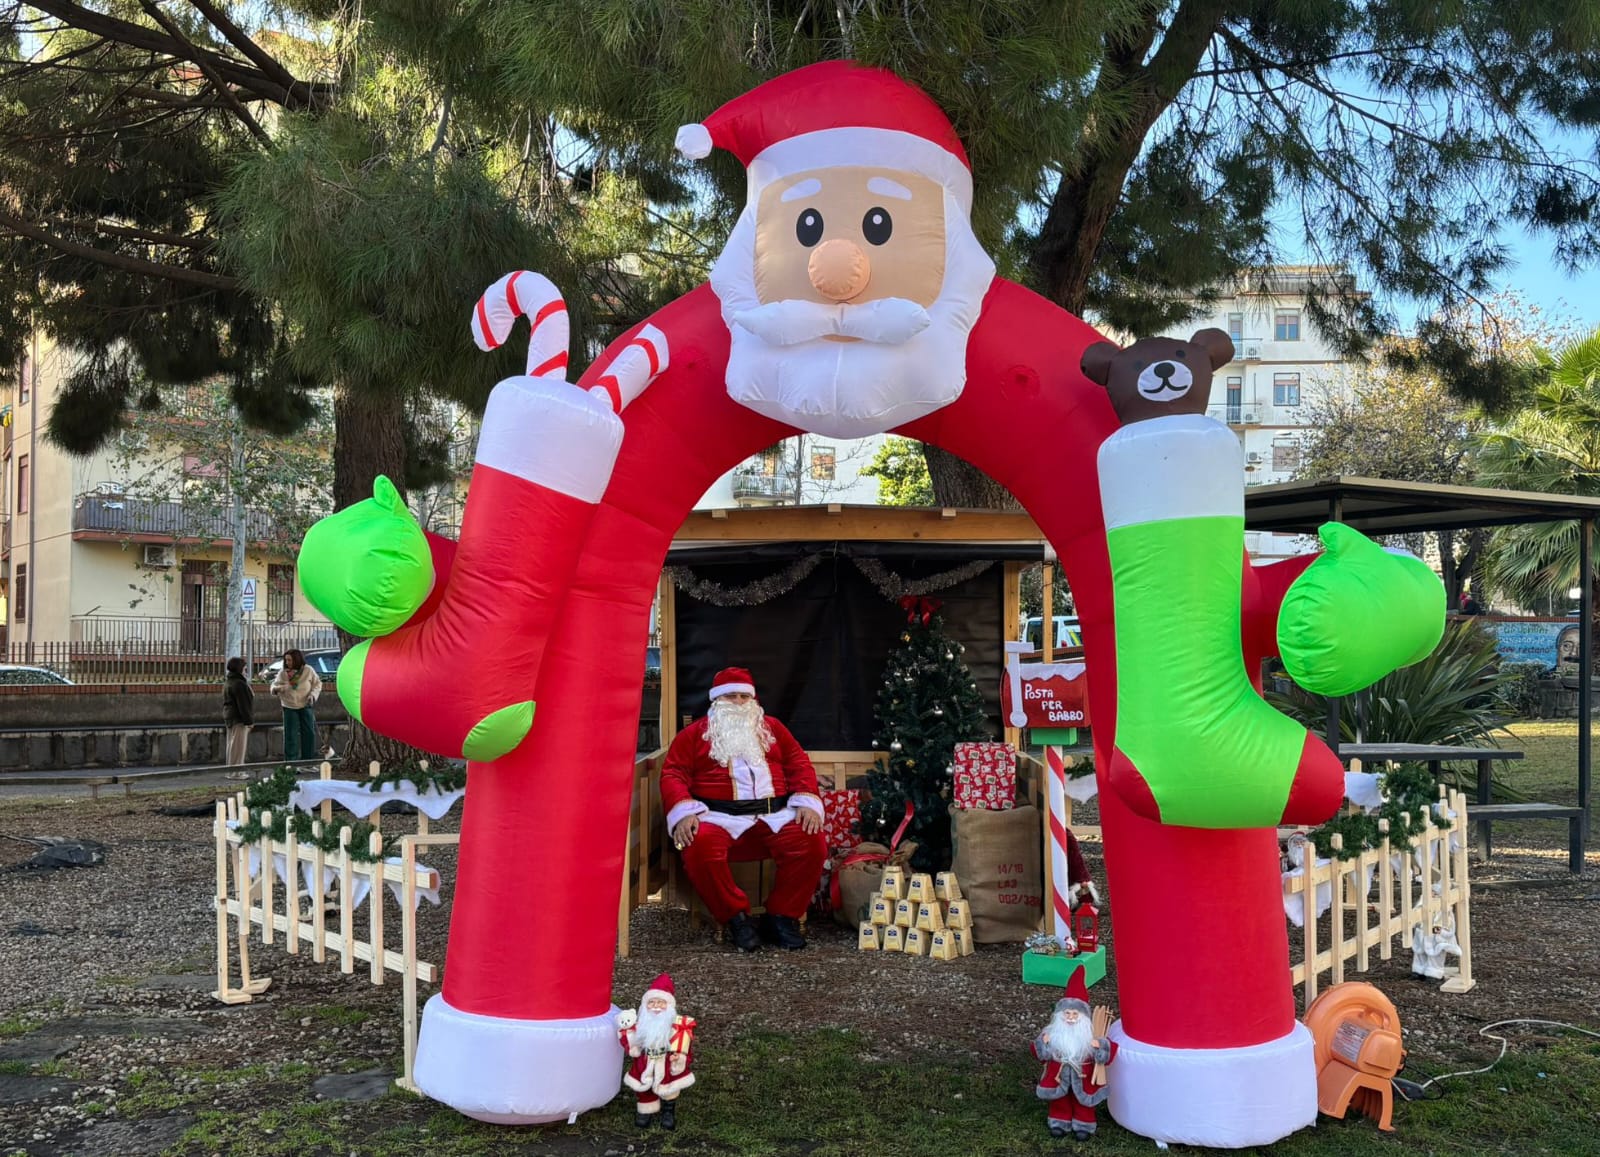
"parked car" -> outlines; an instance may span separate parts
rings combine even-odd
[[[1056,649],[1081,647],[1083,645],[1079,628],[1079,621],[1076,617],[1062,616],[1054,616],[1055,640],[1052,647]],[[1037,649],[1043,646],[1042,620],[1040,616],[1027,617],[1024,626],[1022,640],[1027,642]]]
[[[305,662],[324,680],[334,677],[342,657],[342,652],[334,650],[305,651]],[[270,683],[278,674],[283,665],[281,657],[261,670],[256,675],[257,680]]]
[[[31,666],[0,664],[0,686],[25,685],[72,685],[72,681],[46,668]]]

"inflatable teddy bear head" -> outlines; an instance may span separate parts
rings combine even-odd
[[[1220,328],[1198,330],[1189,340],[1166,337],[1146,337],[1121,350],[1109,341],[1090,345],[1081,359],[1081,370],[1091,380],[1105,387],[1122,425],[1175,414],[1204,414],[1214,372],[1235,359],[1233,339]]]

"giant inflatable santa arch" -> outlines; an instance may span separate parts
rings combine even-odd
[[[1340,799],[1339,765],[1319,743],[1260,703],[1244,662],[1294,636],[1308,673],[1344,668],[1345,642],[1317,632],[1335,614],[1352,633],[1386,632],[1388,641],[1354,640],[1374,671],[1427,641],[1385,612],[1405,585],[1402,560],[1345,551],[1253,571],[1243,566],[1239,443],[1226,429],[1187,414],[1123,425],[1104,388],[1079,367],[1098,336],[1086,323],[995,274],[969,223],[973,183],[963,147],[942,111],[921,91],[886,71],[831,61],[777,77],[679,132],[678,148],[692,158],[726,148],[747,166],[749,199],[708,282],[615,341],[575,384],[568,383],[566,315],[557,289],[535,273],[508,274],[476,306],[471,329],[485,349],[506,341],[519,316],[533,327],[527,374],[501,381],[488,401],[459,544],[423,536],[387,484],[309,533],[299,563],[307,595],[339,625],[367,639],[344,658],[337,687],[352,714],[380,733],[472,761],[444,986],[424,1009],[415,1080],[427,1094],[479,1119],[517,1124],[567,1119],[616,1095],[622,1067],[609,996],[641,683],[616,657],[643,650],[658,572],[675,530],[714,479],[753,453],[801,430],[845,439],[889,430],[942,447],[977,465],[1021,500],[1061,556],[1078,604],[1093,687],[1108,878],[1116,899],[1121,1048],[1111,1107],[1118,1120],[1156,1139],[1216,1145],[1265,1144],[1315,1118],[1312,1041],[1295,1019],[1272,823],[1322,820]],[[1177,635],[1205,640],[1175,668],[1169,642]],[[1016,430],[1035,431],[1052,453],[1017,452]],[[1161,389],[1181,359],[1205,355],[1178,342]]]

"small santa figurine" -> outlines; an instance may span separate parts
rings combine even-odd
[[[1073,972],[1064,997],[1057,1002],[1051,1022],[1037,1035],[1032,1045],[1033,1057],[1045,1064],[1035,1091],[1038,1097],[1048,1102],[1048,1127],[1053,1137],[1065,1137],[1070,1133],[1080,1141],[1094,1134],[1097,1124],[1095,1107],[1107,1098],[1107,1088],[1095,1080],[1095,1066],[1112,1063],[1117,1051],[1117,1043],[1094,1036],[1089,1001],[1082,968]]]
[[[616,1016],[620,1039],[629,1061],[623,1082],[636,1093],[636,1125],[647,1129],[658,1118],[663,1129],[672,1130],[676,1127],[676,1100],[682,1090],[695,1083],[691,1056],[695,1019],[677,1014],[674,987],[670,974],[660,974],[642,996],[638,1011],[624,1010]]]

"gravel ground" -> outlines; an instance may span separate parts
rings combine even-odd
[[[325,1074],[395,1074],[400,1062],[401,988],[394,974],[383,987],[254,941],[251,962],[273,987],[250,1005],[224,1006],[214,1000],[214,857],[209,818],[157,815],[157,806],[205,801],[212,793],[190,792],[100,801],[16,801],[0,804],[0,869],[21,862],[37,849],[16,837],[51,835],[94,839],[108,846],[105,864],[87,868],[0,875],[0,1154],[155,1154],[171,1147],[207,1108],[259,1110],[264,1098],[304,1099],[307,1080]],[[723,1042],[747,1029],[799,1030],[824,1024],[857,1030],[884,1055],[951,1049],[980,1059],[1015,1055],[1047,1015],[1055,993],[1018,985],[1018,948],[993,945],[948,964],[856,952],[854,933],[825,924],[812,928],[813,948],[802,954],[734,955],[707,928],[691,929],[684,913],[651,906],[637,912],[631,932],[634,955],[617,963],[615,999],[626,1007],[660,970],[672,971],[684,1010],[699,1017],[706,1039]],[[1474,865],[1473,936],[1478,987],[1454,997],[1410,977],[1408,949],[1368,973],[1396,1002],[1408,1032],[1413,1069],[1424,1073],[1495,1052],[1475,1031],[1502,1016],[1542,1017],[1594,1025],[1600,996],[1600,856],[1592,856],[1587,877],[1565,875],[1564,833],[1507,825],[1497,832],[1497,860],[1485,871]],[[438,1105],[390,1097],[381,1102],[383,1124],[439,1122]],[[421,920],[420,955],[442,963],[449,900]],[[447,898],[455,867],[450,850],[425,857],[444,874]],[[1115,1005],[1114,977],[1096,988],[1096,999]],[[1102,925],[1114,940],[1115,891]],[[385,816],[385,827],[410,830],[410,818]],[[1084,844],[1093,872],[1099,874],[1098,845]],[[211,1152],[192,1138],[175,1152]]]

